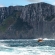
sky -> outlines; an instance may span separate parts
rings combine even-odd
[[[25,6],[25,5],[33,3],[44,2],[54,5],[55,5],[55,0],[0,0],[0,7],[5,7],[3,6],[7,7],[13,5],[11,6],[21,5]]]

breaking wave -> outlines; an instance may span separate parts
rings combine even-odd
[[[22,39],[17,40],[19,39],[15,40],[0,40],[0,55],[5,55],[3,54],[8,55],[55,55],[55,40],[46,40],[46,39],[42,42],[40,43],[36,41],[38,40],[32,40],[34,39],[30,40],[32,39],[27,40],[29,39],[23,40],[24,39],[20,40]]]

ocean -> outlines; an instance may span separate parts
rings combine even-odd
[[[55,40],[53,39],[46,39],[42,41],[44,42],[38,42],[37,39],[7,39],[9,40],[5,39],[7,40],[0,40],[0,55],[55,55]]]

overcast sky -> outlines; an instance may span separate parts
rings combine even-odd
[[[6,6],[6,7],[11,5],[15,6],[16,5],[25,5],[33,3],[44,2],[55,5],[55,0],[0,0],[0,7]]]

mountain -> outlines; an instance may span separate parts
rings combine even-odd
[[[41,37],[42,38],[55,38],[55,6],[53,6],[53,5],[42,2],[38,3],[35,3],[23,6],[14,6],[4,7],[0,7],[0,39],[32,39]]]

